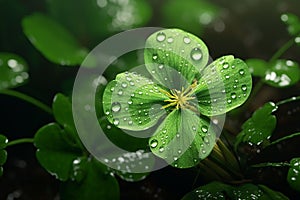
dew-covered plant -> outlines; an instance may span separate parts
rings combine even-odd
[[[263,170],[280,170],[281,177],[287,180],[280,183],[287,185],[299,196],[300,189],[300,155],[287,155],[283,159],[273,160],[253,160],[261,153],[270,151],[276,153],[275,147],[282,145],[289,141],[298,139],[300,135],[299,130],[292,132],[286,132],[284,136],[275,134],[277,128],[281,126],[278,113],[284,106],[297,103],[300,99],[298,91],[294,93],[293,97],[275,102],[267,102],[250,115],[248,106],[256,100],[256,96],[264,85],[281,89],[299,84],[300,76],[299,64],[291,59],[281,58],[284,53],[295,44],[300,45],[300,19],[295,15],[289,13],[281,15],[281,19],[287,26],[291,39],[278,50],[268,61],[256,58],[243,60],[230,55],[211,60],[205,43],[195,35],[180,29],[164,29],[150,35],[145,42],[142,58],[142,66],[135,69],[133,65],[117,74],[113,65],[103,74],[109,83],[96,84],[97,89],[95,110],[102,128],[115,145],[127,150],[128,154],[112,157],[111,161],[118,164],[117,170],[108,167],[89,152],[80,139],[73,117],[72,103],[67,94],[57,93],[54,98],[51,107],[40,101],[15,89],[29,81],[28,64],[21,56],[12,53],[0,52],[0,94],[21,99],[39,108],[51,117],[54,122],[41,127],[32,138],[22,138],[11,140],[9,134],[0,135],[0,176],[5,176],[8,149],[18,144],[31,143],[36,147],[36,158],[42,167],[61,182],[60,199],[120,199],[120,192],[125,182],[146,181],[155,163],[149,162],[146,173],[134,173],[135,166],[126,164],[129,159],[137,159],[141,164],[144,159],[141,155],[145,152],[152,154],[169,165],[168,169],[175,169],[177,173],[192,173],[195,178],[188,193],[177,198],[185,200],[196,199],[289,199],[279,187],[275,187],[261,179]],[[91,12],[93,16],[102,20],[108,27],[100,27],[92,20],[87,23],[87,27],[75,36],[69,31],[77,28],[72,21],[65,19],[58,24],[59,15],[65,16],[64,10],[59,10],[61,1],[53,0],[49,2],[49,15],[37,13],[25,17],[21,22],[24,34],[36,49],[50,62],[63,66],[79,66],[87,55],[89,43],[85,37],[98,41],[111,33],[136,26],[142,26],[148,19],[150,14],[149,5],[143,1],[132,0],[128,1],[110,1],[109,7],[105,5],[105,1],[97,1],[103,12]],[[197,23],[206,24],[213,20],[217,13],[218,8],[203,1],[191,1],[189,13]],[[125,24],[113,15],[103,15],[103,13],[120,12],[125,6],[124,2],[128,2],[138,16],[140,11],[146,14],[137,19],[133,15],[129,24]],[[174,1],[164,8],[164,20],[167,25],[181,7],[182,1]],[[231,118],[240,118],[241,123],[240,130],[234,132],[228,124],[223,127],[226,113]],[[202,4],[206,11],[198,17],[199,10],[194,8]],[[151,133],[148,138],[135,137],[144,132]],[[92,63],[88,64],[87,72],[93,75]],[[80,20],[82,16],[73,11],[73,17]],[[185,20],[180,17],[176,23],[180,26]],[[65,7],[68,8],[71,1],[66,1]],[[85,5],[84,1],[78,1],[80,5]],[[252,80],[256,80],[252,90]],[[87,98],[83,91],[82,98]],[[93,110],[88,105],[86,110]],[[126,134],[134,132],[134,136]]]
[[[144,55],[146,67],[152,79],[132,72],[126,72],[117,75],[116,79],[108,84],[104,92],[103,101],[104,111],[107,115],[110,122],[120,128],[133,131],[145,130],[159,123],[153,135],[149,140],[149,146],[154,154],[164,159],[173,166],[181,168],[193,167],[209,155],[214,146],[217,135],[208,117],[216,115],[221,115],[235,108],[245,102],[250,93],[252,85],[251,75],[246,64],[241,59],[236,59],[232,56],[224,56],[209,64],[208,63],[209,54],[206,46],[200,39],[193,35],[177,29],[167,29],[151,35],[147,40]]]

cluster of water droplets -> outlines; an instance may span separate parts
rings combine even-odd
[[[292,162],[290,170],[291,177],[289,178],[291,182],[299,182],[300,176],[300,159],[296,159],[296,161],[294,162]]]
[[[186,49],[191,49],[189,52],[190,58],[194,61],[198,61],[202,59],[203,53],[202,55],[202,51],[200,48],[200,44],[194,44],[190,38],[189,36],[183,36],[183,37],[178,33],[174,31],[172,31],[172,35],[171,36],[167,36],[163,31],[156,33],[156,38],[157,42],[162,43],[162,45],[161,49],[168,49],[166,50],[173,51],[172,46],[174,42],[178,42],[182,43],[186,45],[194,45],[194,47],[190,47],[190,46],[187,48],[185,47],[180,50],[180,52],[175,52],[177,55],[184,54],[186,53]],[[153,55],[153,60],[155,60],[157,59],[157,55]],[[165,55],[167,57],[169,56],[167,52]],[[167,46],[169,45],[170,47]]]
[[[252,191],[246,190],[233,189],[232,192],[235,198],[239,200],[257,200],[261,199],[261,198],[263,195],[263,191],[259,189],[257,190]]]
[[[150,156],[149,152],[145,152],[144,150],[138,150],[135,152],[128,152],[118,156],[110,158],[105,158],[104,161],[108,166],[111,166],[118,171],[120,175],[124,174],[124,178],[127,173],[135,173],[140,172],[138,173],[144,172],[151,171],[152,166],[154,161],[153,162],[153,157]],[[134,177],[129,175],[125,177],[128,179],[132,178]]]
[[[211,200],[215,199],[217,200],[220,199],[225,199],[225,194],[224,196],[223,192],[216,192],[212,193],[206,190],[198,189],[196,191],[195,189],[194,196],[200,200],[207,199],[213,199]]]
[[[136,73],[132,73],[126,72],[124,77],[119,78],[119,80],[115,82],[115,84],[109,88],[109,90],[111,97],[111,102],[109,106],[105,106],[105,113],[111,121],[115,126],[124,126],[143,125],[154,119],[157,120],[159,116],[151,117],[156,114],[156,113],[159,108],[148,105],[146,99],[145,101],[145,96],[158,95],[162,95],[158,87],[149,79],[145,78],[140,75]],[[107,127],[109,129],[111,128]]]
[[[171,140],[175,140],[176,144],[182,144],[178,141],[180,140],[184,141],[187,140],[183,137],[189,137],[186,135],[190,133],[186,133],[178,132],[174,135],[167,128],[163,128],[157,132],[155,136],[157,136],[156,137],[150,140],[150,145],[151,149],[155,151],[159,154],[165,159],[171,163],[176,167],[178,167],[178,163],[177,162],[180,158],[185,152],[190,150],[193,148],[197,148],[191,144],[188,146],[183,146],[177,145],[173,147],[170,147],[170,142]],[[199,154],[200,155],[195,155],[196,157],[192,159],[196,163],[202,158],[206,157],[206,154],[210,153],[207,150],[210,146],[214,144],[214,142],[211,138],[211,133],[209,133],[209,129],[207,125],[203,125],[199,127],[193,126],[191,128],[192,134],[195,134],[195,140],[199,141],[203,140],[202,141],[199,147],[198,146]]]

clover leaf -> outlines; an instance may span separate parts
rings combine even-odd
[[[281,15],[281,21],[285,23],[287,26],[288,31],[291,36],[297,36],[300,32],[300,19],[295,15],[291,13],[286,13]]]
[[[221,115],[243,104],[249,96],[252,86],[251,75],[247,66],[243,61],[232,56],[225,56],[220,58],[208,65],[209,54],[206,45],[202,40],[191,34],[178,29],[166,29],[152,34],[146,41],[144,56],[147,71],[151,76],[142,75],[135,72],[126,72],[117,75],[115,80],[108,83],[103,95],[103,109],[109,122],[122,129],[133,131],[146,130],[153,127],[157,127],[149,141],[150,150],[156,155],[164,159],[173,166],[181,168],[190,168],[209,155],[215,143],[216,135],[215,127],[208,117]]]
[[[235,149],[238,149],[237,148],[240,143],[246,143],[252,144],[259,145],[267,141],[268,141],[271,136],[274,129],[275,129],[277,120],[276,121],[276,116],[272,115],[273,112],[277,110],[277,106],[272,102],[268,102],[261,108],[255,111],[250,119],[247,120],[242,126],[242,130],[238,135],[236,138],[235,145]]]

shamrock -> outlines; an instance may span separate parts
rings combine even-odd
[[[150,148],[153,153],[175,167],[186,168],[194,166],[209,155],[214,146],[217,135],[217,127],[209,118],[223,114],[243,104],[249,96],[252,86],[251,74],[245,62],[230,55],[221,57],[208,65],[209,55],[208,50],[204,42],[192,34],[176,29],[165,29],[149,36],[146,42],[144,53],[145,68],[148,73],[126,72],[117,75],[115,80],[108,83],[103,94],[103,109],[109,121],[120,129],[132,131],[155,130],[149,141]]]

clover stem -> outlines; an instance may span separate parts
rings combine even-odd
[[[6,146],[9,147],[7,146],[19,145],[17,144],[28,143],[33,143],[34,141],[34,139],[32,138],[20,138],[22,139],[18,139],[8,142]]]
[[[234,180],[234,179],[228,172],[228,171],[223,168],[217,163],[214,162],[208,158],[207,158],[202,161],[202,164],[206,165],[207,167],[212,169],[214,173],[215,173],[223,179],[225,179],[227,181]]]
[[[270,143],[268,146],[277,144],[285,140],[298,136],[300,136],[300,133],[296,133],[289,135],[276,140]]]
[[[270,62],[274,61],[280,57],[290,48],[295,44],[294,39],[293,37],[292,39],[291,39],[284,44],[280,49],[275,52],[269,61]]]
[[[295,101],[296,101],[300,100],[300,96],[296,96],[298,97],[294,97],[280,101],[275,104],[278,106],[288,103]]]
[[[49,106],[34,98],[25,94],[14,90],[10,90],[6,89],[7,90],[1,90],[0,93],[1,94],[10,96],[15,97],[32,104],[51,115],[52,115],[52,110]]]

